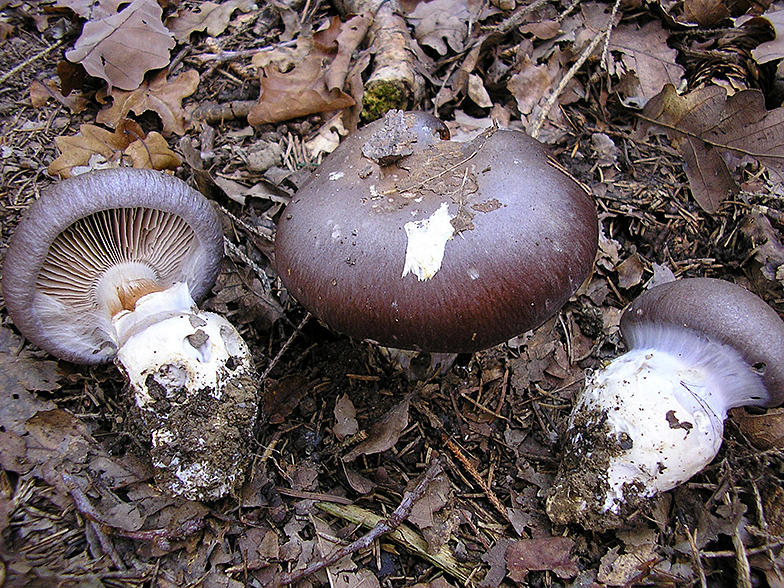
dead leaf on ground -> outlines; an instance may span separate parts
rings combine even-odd
[[[261,91],[259,101],[248,114],[248,122],[253,126],[286,120],[317,113],[347,108],[355,104],[355,100],[343,90],[352,54],[364,38],[372,19],[366,15],[359,15],[342,24],[337,17],[331,19],[329,28],[314,33],[312,51],[288,72],[281,72],[273,63],[260,70]]]
[[[36,108],[42,107],[50,98],[55,100],[70,110],[71,114],[78,114],[82,112],[87,108],[89,101],[85,96],[80,94],[66,97],[60,91],[54,79],[42,81],[34,80],[30,86],[30,98],[32,106]]]
[[[257,7],[253,0],[229,0],[219,4],[209,1],[199,3],[197,7],[184,9],[166,20],[166,27],[171,31],[178,42],[184,43],[188,41],[191,33],[198,31],[206,31],[208,35],[215,37],[221,34],[226,29],[235,10],[239,10],[243,12],[249,12]]]
[[[576,560],[571,556],[571,552],[575,545],[574,541],[567,537],[554,536],[535,539],[521,539],[510,544],[506,551],[506,560],[509,573],[509,578],[516,582],[524,582],[529,571],[553,571],[561,580],[576,576],[579,571]]]
[[[419,43],[435,49],[441,56],[445,55],[450,47],[455,52],[462,52],[468,33],[468,23],[476,20],[479,4],[475,2],[456,2],[452,0],[432,0],[428,2],[420,2],[408,16],[408,21],[414,25],[415,36]]]
[[[164,170],[175,170],[181,163],[179,157],[170,149],[166,140],[161,134],[154,131],[146,135],[146,138],[133,141],[126,149],[124,153],[130,160],[133,168]]]
[[[764,42],[760,44],[752,50],[752,56],[760,64],[783,58],[784,58],[784,10],[769,12],[758,18],[766,20],[773,28],[775,32],[775,37],[773,40]]]
[[[784,174],[784,108],[765,111],[763,94],[755,90],[744,90],[728,97],[725,89],[717,86],[707,86],[680,96],[672,84],[667,84],[660,93],[649,101],[642,114],[647,123],[642,129],[648,129],[650,124],[661,125],[684,157],[684,165],[695,200],[706,212],[714,213],[729,194],[737,193],[738,189],[725,158],[734,155],[740,163],[744,157],[752,157],[767,166],[769,171],[780,179]]]
[[[730,410],[732,417],[741,431],[754,446],[762,450],[779,449],[784,448],[784,408],[770,409],[761,414],[754,414],[741,407]]]
[[[138,124],[126,118],[113,133],[97,126],[86,124],[80,126],[79,135],[55,137],[55,142],[61,154],[49,165],[48,173],[53,176],[59,176],[64,179],[94,169],[127,165],[137,168],[147,168],[161,170],[174,170],[182,163],[159,133],[153,132],[145,136]]]
[[[308,381],[303,375],[294,374],[277,380],[269,378],[265,381],[264,409],[269,419],[270,424],[280,424],[291,414],[308,391]]]
[[[408,424],[409,414],[409,400],[407,399],[390,410],[382,419],[371,426],[368,432],[368,438],[353,449],[342,458],[344,462],[349,462],[361,455],[369,455],[383,452],[393,447],[397,442]]]
[[[139,87],[146,71],[166,67],[171,59],[169,53],[176,43],[173,36],[161,22],[162,10],[156,0],[134,0],[119,12],[85,23],[82,32],[73,49],[65,54],[69,61],[82,64],[90,75],[106,80],[110,88],[117,87],[124,90],[133,90]]]
[[[121,4],[127,3],[122,0],[57,0],[54,6],[68,8],[81,17],[90,20],[97,20],[111,16],[117,13]]]
[[[752,269],[757,269],[763,278],[768,281],[784,285],[784,247],[781,242],[779,233],[772,225],[769,219],[759,212],[752,211],[743,221],[740,227],[741,232],[752,244],[756,264],[752,264]]]
[[[624,102],[631,106],[642,107],[668,83],[678,85],[685,69],[676,63],[677,51],[667,46],[668,31],[664,29],[659,21],[654,20],[641,27],[634,24],[620,24],[612,30],[609,47],[610,53],[609,72],[617,76],[621,81],[620,89],[624,97]]]
[[[333,427],[333,432],[340,442],[344,439],[357,433],[359,429],[358,423],[356,419],[356,410],[348,395],[344,393],[337,401],[334,409],[335,423]]]
[[[115,127],[132,112],[139,115],[147,111],[154,111],[160,118],[163,126],[162,133],[166,138],[172,134],[183,135],[190,128],[191,122],[182,106],[182,100],[196,92],[200,79],[197,70],[188,70],[169,80],[167,71],[160,72],[150,81],[131,91],[114,91],[112,95],[113,101],[112,106],[99,112],[96,118],[96,122]]]

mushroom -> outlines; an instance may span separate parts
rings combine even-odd
[[[127,377],[135,399],[133,412],[152,443],[151,455],[158,483],[173,493],[196,499],[214,499],[236,489],[241,480],[255,421],[258,395],[249,349],[232,325],[223,317],[199,310],[194,301],[202,299],[215,282],[223,254],[223,236],[218,216],[207,199],[180,180],[151,170],[121,168],[83,174],[56,184],[31,205],[11,239],[4,261],[2,286],[6,309],[17,327],[27,339],[57,357],[76,363],[91,364],[114,361]]]
[[[277,269],[286,288],[301,304],[335,330],[359,339],[369,339],[389,348],[444,353],[472,352],[491,347],[535,327],[554,315],[589,275],[597,248],[598,226],[594,205],[587,191],[547,156],[543,146],[521,132],[491,128],[469,142],[449,141],[446,125],[428,113],[393,111],[350,136],[318,167],[287,207],[277,227],[275,255]]]
[[[784,403],[784,320],[758,296],[731,282],[707,278],[691,278],[658,285],[639,296],[622,314],[621,331],[629,351],[587,377],[586,384],[572,411],[564,441],[563,460],[546,502],[549,516],[555,523],[579,523],[588,529],[603,530],[623,525],[630,514],[649,505],[651,497],[680,485],[707,466],[717,454],[722,440],[724,421],[730,408],[748,405],[770,407]]]

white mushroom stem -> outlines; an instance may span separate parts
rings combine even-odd
[[[717,454],[722,441],[723,423],[729,409],[766,395],[761,379],[734,349],[684,329],[663,329],[657,328],[636,337],[638,343],[642,343],[589,376],[572,412],[565,440],[564,462],[547,501],[548,514],[556,522],[580,522],[586,527],[600,529],[616,526],[654,495],[674,488],[705,468]]]
[[[618,441],[622,451],[610,461],[607,473],[608,489],[603,508],[617,512],[627,484],[641,484],[645,496],[668,490],[682,483],[709,464],[719,450],[727,408],[721,393],[721,385],[710,371],[693,366],[667,352],[658,350],[634,350],[616,359],[589,378],[575,411],[589,411],[606,418],[607,436]]]
[[[171,492],[195,499],[214,499],[234,490],[242,479],[256,417],[257,391],[249,349],[234,327],[222,316],[199,310],[190,296],[187,284],[179,283],[166,290],[145,295],[137,301],[134,311],[121,311],[113,319],[119,343],[116,362],[127,377],[144,427],[152,442],[151,454],[157,481]]]

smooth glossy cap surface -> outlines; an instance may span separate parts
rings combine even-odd
[[[634,340],[634,331],[647,322],[691,330],[735,349],[756,373],[760,374],[770,397],[765,404],[769,406],[776,406],[784,402],[784,323],[777,313],[759,297],[740,286],[727,281],[709,278],[691,278],[671,282],[657,286],[640,295],[627,309],[622,316],[621,329],[624,337]]]
[[[276,238],[276,267],[287,289],[310,311],[338,331],[360,339],[371,339],[390,347],[438,352],[471,352],[496,345],[541,324],[558,311],[590,273],[597,246],[598,223],[592,200],[582,187],[550,162],[542,145],[520,132],[491,129],[467,144],[443,140],[445,126],[429,114],[394,112],[367,126],[345,140],[303,186],[282,215]]]
[[[208,201],[199,193],[180,180],[155,171],[122,168],[89,173],[57,183],[33,203],[12,237],[4,262],[2,286],[6,307],[15,325],[32,342],[56,356],[79,363],[95,363],[111,361],[117,349],[111,318],[118,299],[133,291],[135,282],[152,282],[163,290],[177,282],[186,282],[194,300],[199,300],[208,292],[218,274],[223,253],[223,237],[218,216]]]

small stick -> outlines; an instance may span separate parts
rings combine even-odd
[[[444,433],[442,433],[442,441],[464,467],[469,474],[477,483],[490,501],[492,505],[496,510],[503,517],[506,522],[511,523],[509,516],[503,504],[486,481],[479,473],[462,452],[457,444],[453,441]]]
[[[593,53],[597,46],[603,41],[605,41],[605,46],[603,52],[602,59],[606,59],[606,53],[609,47],[609,41],[615,18],[620,4],[620,0],[616,0],[608,22],[607,29],[595,37],[560,81],[556,88],[549,97],[542,110],[539,114],[533,126],[530,134],[533,138],[537,138],[546,118],[557,100],[564,90],[569,82]]]
[[[264,381],[277,364],[282,356],[291,344],[296,336],[300,332],[312,315],[308,312],[297,327],[296,329],[287,340],[276,355],[271,361],[260,377],[260,381]]]
[[[45,56],[52,51],[58,48],[64,44],[65,40],[64,38],[47,48],[29,58],[6,73],[0,76],[0,86],[3,86],[8,79],[20,71],[26,68],[35,61]]]
[[[752,588],[753,585],[751,577],[750,565],[747,552],[740,533],[740,526],[742,523],[742,518],[739,519],[732,537],[733,546],[736,553],[736,572],[737,578],[736,580],[738,588]]]
[[[698,573],[701,588],[707,588],[707,581],[705,572],[698,547],[696,543],[696,529],[693,535],[688,526],[685,529],[691,551]]]
[[[344,557],[369,547],[377,540],[400,526],[409,516],[415,502],[423,496],[429,486],[438,475],[444,471],[441,462],[436,458],[419,480],[413,490],[405,492],[400,504],[387,519],[380,521],[364,536],[350,544],[336,550],[329,555],[301,570],[286,574],[281,578],[280,583],[284,585],[289,585],[326,567],[332,565]]]

